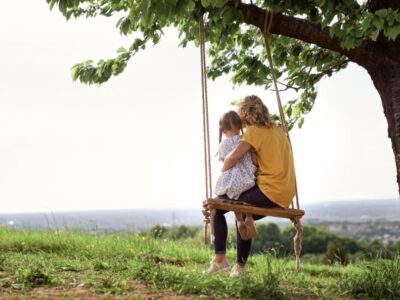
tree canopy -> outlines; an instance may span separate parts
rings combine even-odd
[[[128,46],[119,48],[114,58],[100,60],[96,62],[89,60],[76,64],[72,69],[72,78],[86,84],[100,84],[121,73],[129,61],[138,51],[143,50],[150,44],[156,45],[163,36],[163,30],[167,27],[175,27],[179,33],[181,47],[185,47],[189,42],[199,43],[199,21],[202,15],[206,15],[206,35],[208,54],[210,61],[207,72],[210,78],[214,79],[224,74],[228,74],[234,84],[244,84],[262,86],[269,89],[272,80],[269,69],[266,64],[266,55],[263,44],[263,36],[260,30],[263,26],[266,11],[273,11],[274,21],[271,28],[273,35],[271,42],[274,63],[277,69],[278,81],[282,90],[294,90],[297,96],[286,103],[285,110],[291,127],[297,120],[300,127],[304,121],[303,116],[311,110],[317,95],[316,84],[322,79],[346,67],[349,61],[361,64],[368,59],[368,54],[359,49],[369,49],[379,39],[389,43],[396,41],[400,33],[400,2],[393,0],[372,0],[366,1],[344,0],[259,0],[250,1],[230,0],[63,0],[47,0],[51,9],[56,5],[67,19],[74,17],[120,16],[116,26],[122,35],[132,35],[132,43]],[[393,52],[393,57],[399,55]]]

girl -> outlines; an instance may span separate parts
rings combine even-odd
[[[225,198],[237,200],[242,193],[255,186],[255,173],[257,169],[257,165],[255,153],[248,153],[242,157],[235,166],[224,172],[220,176],[217,180],[215,190],[215,194],[221,198]],[[242,122],[238,114],[234,111],[230,111],[222,115],[219,122],[219,140],[220,144],[219,151],[219,160],[224,161],[225,157],[237,146],[241,138],[240,133],[242,129]],[[253,218],[251,214],[247,214],[244,222],[242,213],[235,213],[238,230],[243,240],[248,240],[254,237],[257,233],[254,223]],[[225,139],[221,141],[224,134]]]

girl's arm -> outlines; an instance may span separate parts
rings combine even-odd
[[[221,170],[223,172],[231,168],[251,149],[251,145],[244,141],[240,141],[238,145],[225,157],[223,166]]]

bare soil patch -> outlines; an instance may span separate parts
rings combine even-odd
[[[189,299],[206,299],[211,300],[216,298],[212,296],[182,295],[166,290],[155,290],[137,281],[130,281],[131,289],[126,295],[108,295],[96,293],[84,287],[61,287],[47,288],[43,287],[39,288],[35,288],[28,292],[17,292],[19,291],[4,293],[0,293],[0,299],[9,300],[46,299],[79,299],[90,300],[123,299],[145,300],[162,299],[178,300]]]

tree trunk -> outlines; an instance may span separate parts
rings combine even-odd
[[[386,63],[379,60],[374,64],[367,67],[369,73],[377,90],[380,95],[388,125],[388,135],[391,140],[393,152],[395,157],[397,177],[398,189],[400,194],[400,63],[396,63],[392,61]]]

